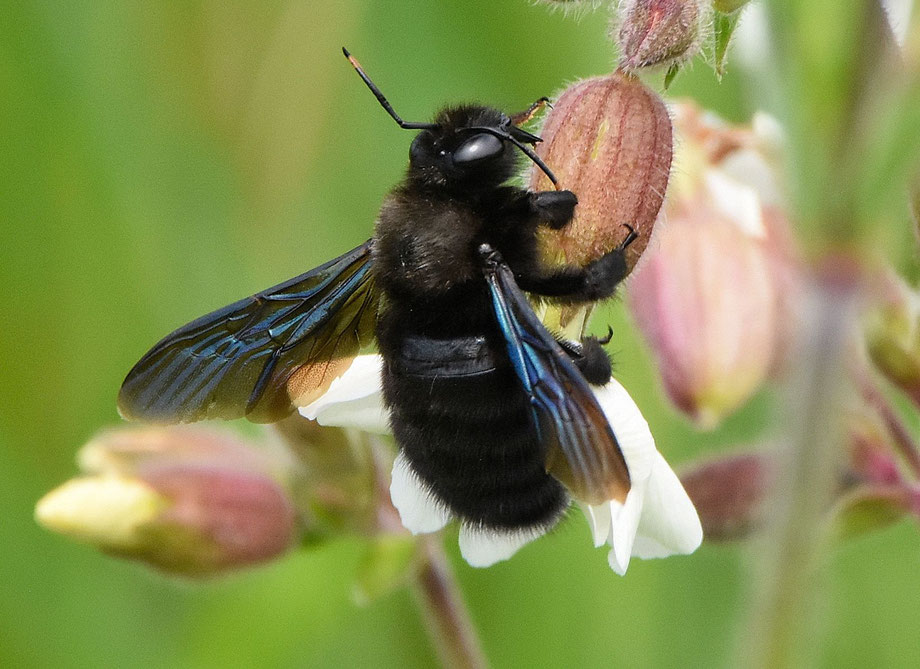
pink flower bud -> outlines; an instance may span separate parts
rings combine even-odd
[[[109,431],[89,444],[81,455],[81,461],[93,474],[73,479],[47,494],[36,506],[36,517],[43,526],[87,542],[115,555],[141,561],[168,572],[188,576],[207,576],[271,560],[292,547],[297,541],[296,512],[284,489],[267,472],[266,462],[239,440],[220,433],[184,428],[142,428]]]
[[[145,558],[164,570],[191,575],[205,575],[268,561],[282,554],[292,547],[296,538],[294,508],[282,489],[267,476],[220,466],[207,467],[165,466],[146,474],[143,480],[167,502],[162,513],[147,526],[146,532],[164,539],[150,546]]]
[[[158,425],[103,430],[82,447],[77,455],[79,468],[86,473],[107,473],[116,472],[131,475],[150,467],[158,467],[167,462],[174,464],[204,465],[217,463],[238,469],[268,471],[274,467],[266,455],[265,451],[251,446],[230,432],[197,427],[177,426],[166,428]]]
[[[718,213],[699,202],[686,210],[682,220],[671,219],[669,227],[656,236],[657,244],[628,286],[633,314],[656,355],[667,392],[677,407],[692,417],[703,427],[713,427],[727,414],[739,407],[757,390],[772,366],[776,332],[775,294],[768,263],[761,247],[735,226],[719,218]]]
[[[599,0],[537,0],[539,3],[547,5],[557,8],[565,8],[584,7],[591,8],[599,4]]]
[[[667,65],[690,60],[699,50],[703,10],[699,0],[627,0],[622,4],[614,37],[621,54],[621,68],[628,71],[650,66]]]
[[[573,190],[578,199],[574,220],[561,230],[542,230],[542,243],[551,259],[583,265],[614,249],[628,234],[627,223],[640,235],[628,248],[627,265],[634,266],[648,242],[668,184],[672,151],[671,122],[664,104],[657,95],[636,79],[620,73],[580,81],[563,92],[547,117],[541,134],[544,140],[537,152],[556,174],[560,188]],[[530,178],[531,190],[545,190],[553,187],[542,172],[533,168]]]
[[[540,4],[546,7],[552,11],[561,11],[564,15],[569,16],[580,17],[606,4],[609,4],[609,0],[605,4],[605,0],[531,0],[535,4]]]
[[[692,417],[702,427],[710,428],[749,399],[777,365],[784,349],[783,338],[794,315],[798,275],[781,203],[781,192],[769,152],[753,130],[727,127],[686,104],[674,108],[680,149],[675,161],[678,166],[654,243],[628,285],[631,307],[638,324],[656,356],[667,393],[678,408]]]
[[[849,423],[849,439],[850,449],[849,466],[850,470],[847,483],[867,483],[885,485],[898,484],[904,481],[883,427],[875,420],[854,416]]]
[[[729,456],[700,465],[681,474],[680,480],[698,512],[706,538],[712,540],[726,540],[742,538],[758,527],[761,521],[762,506],[775,477],[775,467],[766,455],[758,453]]]

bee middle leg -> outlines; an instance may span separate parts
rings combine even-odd
[[[584,337],[579,343],[557,337],[557,341],[589,383],[593,385],[604,385],[609,382],[612,376],[611,361],[603,346],[610,341],[612,334],[612,329],[608,329],[608,335],[603,338],[592,336]]]

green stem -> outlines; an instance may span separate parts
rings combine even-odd
[[[442,665],[454,669],[483,669],[488,666],[475,630],[455,579],[440,542],[438,535],[421,539],[422,564],[415,574],[414,582],[416,597],[429,633],[441,659]]]
[[[842,416],[847,385],[846,372],[855,318],[855,290],[852,268],[842,260],[818,277],[805,305],[810,316],[803,325],[789,386],[784,420],[788,428],[787,449],[780,454],[781,465],[775,487],[776,493],[769,509],[770,526],[758,548],[760,571],[754,581],[758,590],[752,600],[742,642],[743,666],[768,668],[810,666],[821,647],[816,609],[819,599],[816,574],[826,535],[826,521],[844,454]]]

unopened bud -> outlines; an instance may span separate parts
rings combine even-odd
[[[125,477],[109,476],[79,478],[70,480],[44,496],[38,503],[35,510],[36,520],[46,528],[101,547],[114,552],[130,552],[140,549],[142,544],[142,528],[153,521],[168,505],[167,500],[159,495],[148,485],[138,480]]]
[[[631,307],[638,324],[656,356],[665,387],[672,401],[703,428],[710,428],[747,401],[777,367],[784,349],[782,338],[795,315],[799,275],[786,230],[788,223],[781,207],[781,191],[766,144],[754,130],[727,126],[684,103],[674,108],[679,150],[674,162],[678,166],[662,216],[667,219],[658,230],[655,244],[628,285]]]
[[[655,353],[668,395],[677,407],[689,415],[703,428],[714,428],[723,417],[744,404],[760,386],[773,365],[773,352],[776,345],[776,302],[769,264],[760,246],[735,226],[719,218],[719,214],[698,201],[697,206],[686,209],[683,220],[673,222],[658,235],[655,251],[649,255],[628,287],[633,314]]]
[[[159,467],[165,462],[174,464],[183,463],[194,465],[218,464],[242,470],[268,471],[274,469],[264,450],[252,447],[230,432],[186,426],[177,426],[166,428],[159,426],[134,427],[103,430],[80,449],[77,456],[78,465],[84,473],[118,473],[132,475],[149,467]]]
[[[599,4],[599,0],[535,0],[542,4],[548,5],[552,7],[564,8],[575,7],[586,7],[590,8]]]
[[[145,428],[111,431],[90,443],[80,459],[93,474],[69,481],[46,495],[36,506],[36,519],[45,527],[95,545],[103,551],[144,562],[168,572],[188,576],[205,576],[268,561],[290,549],[297,541],[296,512],[284,489],[270,476],[244,444],[226,435],[184,428]],[[189,443],[189,453],[182,452],[184,443]]]
[[[838,539],[848,539],[887,527],[909,515],[916,517],[920,516],[920,489],[906,485],[888,485],[879,484],[860,486],[841,498],[835,508],[833,531],[834,537]]]
[[[876,368],[920,406],[920,295],[895,278],[889,278],[879,305],[870,313],[866,330],[866,338],[869,355]]]
[[[621,68],[630,71],[649,66],[670,65],[690,60],[699,50],[703,10],[699,0],[626,0],[623,4],[615,28],[615,40],[621,52]]]
[[[566,16],[571,16],[577,18],[582,16],[606,4],[609,4],[610,0],[578,0],[529,0],[534,3],[542,5],[552,11],[558,11],[562,13]]]
[[[743,538],[761,524],[763,504],[775,477],[775,467],[766,455],[758,453],[729,456],[700,465],[683,473],[680,477],[683,486],[696,508],[703,526],[704,536],[711,540],[729,540]]]
[[[884,428],[878,421],[865,416],[853,416],[848,425],[850,452],[848,474],[844,483],[847,487],[867,483],[879,485],[890,485],[902,483],[903,479]]]
[[[557,175],[560,188],[573,190],[579,201],[573,221],[559,231],[543,229],[541,241],[548,257],[582,266],[616,248],[628,235],[627,224],[636,230],[638,237],[627,249],[627,265],[632,268],[647,245],[668,184],[672,153],[671,121],[662,100],[636,78],[619,73],[577,82],[561,94],[548,115],[541,133],[544,142],[538,146],[538,153]],[[553,188],[544,174],[535,169],[531,171],[530,186],[533,191]]]

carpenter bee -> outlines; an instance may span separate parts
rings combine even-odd
[[[407,175],[385,198],[371,239],[349,252],[299,276],[195,320],[159,341],[129,372],[119,394],[119,408],[124,417],[155,422],[185,422],[216,418],[275,422],[317,397],[374,338],[383,359],[382,389],[399,452],[393,474],[412,477],[436,505],[469,526],[499,533],[543,532],[555,523],[568,507],[569,493],[589,504],[625,499],[631,481],[614,433],[589,386],[610,380],[610,363],[597,338],[575,343],[552,336],[539,321],[525,293],[575,303],[609,298],[626,273],[624,250],[635,237],[633,230],[619,247],[586,266],[550,267],[541,262],[537,244],[538,226],[563,227],[571,220],[578,200],[573,192],[560,190],[551,169],[531,150],[541,139],[519,127],[546,101],[544,97],[524,112],[510,116],[488,106],[468,105],[444,108],[431,123],[404,122],[349,52],[342,49],[358,74],[399,127],[418,131],[410,147]],[[534,192],[506,184],[516,173],[519,150],[545,173],[558,190]]]

